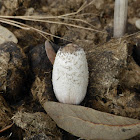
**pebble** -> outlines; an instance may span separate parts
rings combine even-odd
[[[18,42],[18,41],[14,34],[6,28],[2,26],[0,26],[0,44],[5,43],[3,42],[11,41],[15,43],[16,45]]]
[[[140,19],[138,19],[137,21],[136,19],[135,25],[139,30],[140,28]]]

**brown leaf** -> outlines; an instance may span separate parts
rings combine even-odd
[[[89,108],[81,106],[65,104],[54,102],[45,102],[44,104],[44,108],[51,118],[56,122],[59,127],[67,131],[76,136],[86,139],[111,139],[115,140],[128,139],[137,135],[140,134],[140,120],[133,119],[114,115],[107,113],[102,112]]]
[[[46,40],[45,43],[45,47],[46,53],[51,63],[54,64],[54,62],[56,54],[53,48],[50,43]]]

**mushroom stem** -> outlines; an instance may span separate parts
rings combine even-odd
[[[115,0],[115,4],[114,15],[114,37],[117,38],[122,37],[125,33],[126,26],[127,16],[128,1],[129,0]]]

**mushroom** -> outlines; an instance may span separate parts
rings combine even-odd
[[[71,104],[80,104],[83,100],[86,94],[88,83],[88,66],[86,57],[85,53],[83,49],[77,45],[73,44],[69,44],[64,47],[65,48],[60,48],[57,53],[55,58],[53,67],[52,78],[53,88],[55,95],[59,102]],[[44,44],[47,45],[50,50],[50,44],[48,45],[48,41]],[[49,56],[50,55],[47,50],[46,51]],[[45,49],[47,49],[47,46],[45,46]],[[51,56],[47,57],[49,58]]]
[[[114,37],[117,38],[122,37],[124,35],[126,27],[127,15],[128,1],[129,0],[115,0],[115,4],[114,15]]]

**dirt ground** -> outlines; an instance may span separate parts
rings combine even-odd
[[[0,15],[7,16],[58,16],[68,14],[62,18],[57,17],[46,20],[51,21],[46,23],[21,19],[14,19],[14,20],[51,34],[45,37],[34,30],[24,30],[11,25],[2,23],[2,25],[14,33],[18,40],[18,46],[15,44],[4,44],[9,49],[4,49],[3,45],[0,46],[0,51],[3,50],[2,59],[6,61],[2,68],[6,71],[6,75],[0,75],[0,100],[0,139],[7,139],[44,140],[61,139],[65,140],[72,139],[79,139],[59,128],[56,125],[46,113],[42,107],[42,105],[46,100],[57,101],[54,95],[51,80],[52,65],[47,56],[44,47],[45,39],[49,39],[56,52],[60,48],[71,42],[81,46],[86,52],[89,69],[89,83],[86,97],[81,105],[105,112],[132,118],[140,119],[140,39],[139,29],[135,25],[136,20],[140,18],[140,0],[129,0],[128,11],[128,20],[126,34],[122,39],[113,39],[113,24],[114,4],[114,0],[51,0],[0,0]],[[78,9],[84,5],[84,3],[88,5],[77,13]],[[9,61],[10,59],[10,69],[5,66]],[[14,63],[18,62],[19,66]],[[12,50],[12,55],[10,54]]]

